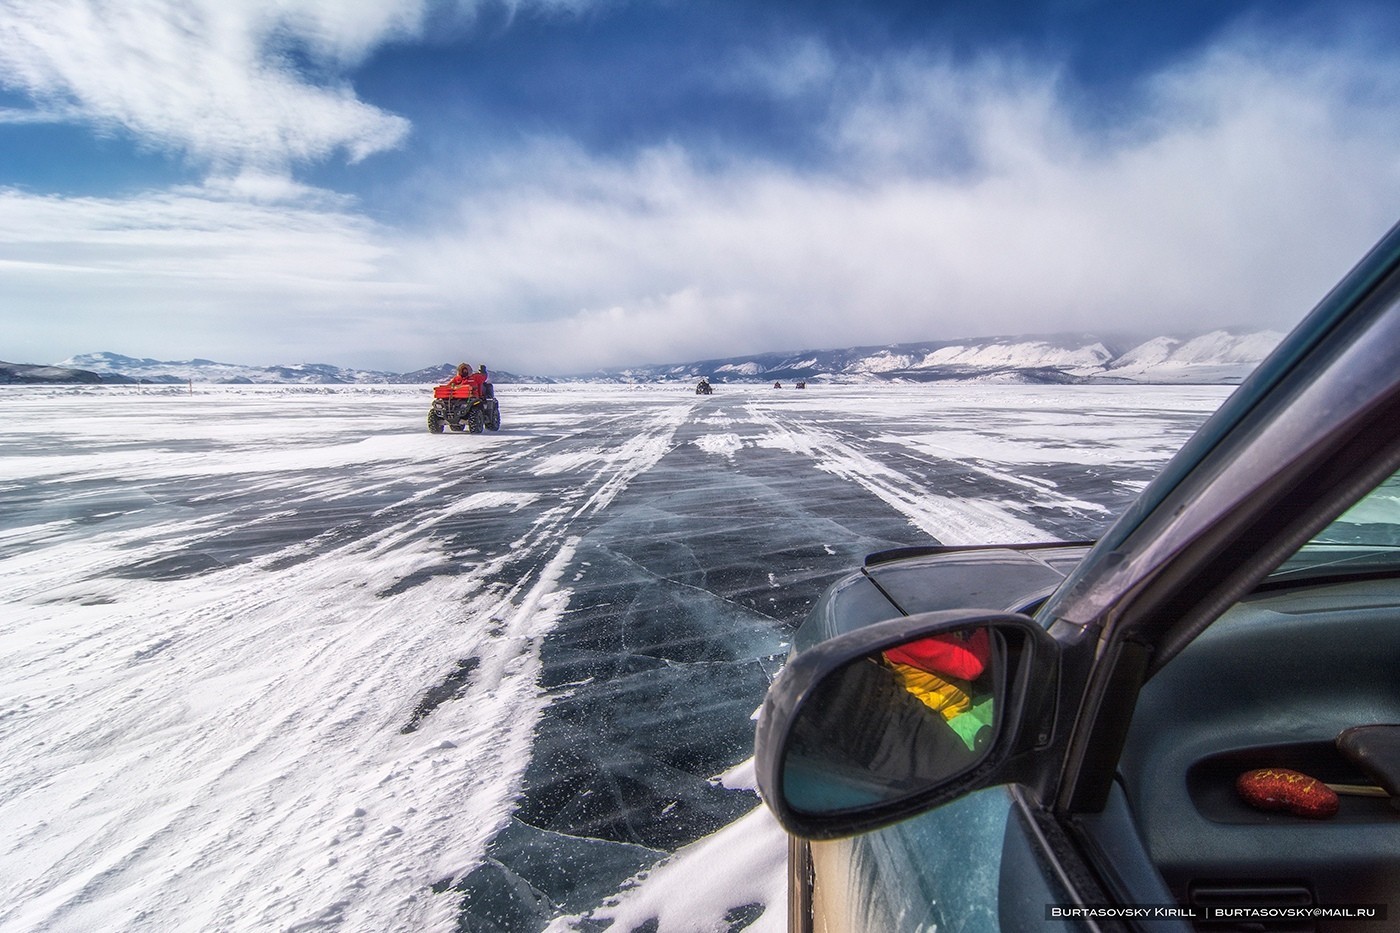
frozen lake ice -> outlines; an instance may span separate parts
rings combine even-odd
[[[825,587],[873,551],[896,546],[1095,538],[1232,389],[1212,386],[814,386],[805,390],[720,385],[706,398],[686,386],[498,386],[504,428],[497,434],[427,434],[428,387],[0,387],[0,928],[7,930],[783,930],[784,839],[751,792],[752,718],[794,627]]]

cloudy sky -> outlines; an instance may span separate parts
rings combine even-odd
[[[0,0],[0,360],[52,363],[84,351],[258,364],[316,362],[399,371],[465,358],[521,373],[578,373],[602,366],[904,341],[1087,330],[1182,332],[1221,326],[1289,328],[1400,214],[1400,9],[1388,2],[1032,0],[512,0]]]

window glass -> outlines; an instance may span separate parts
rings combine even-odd
[[[1271,575],[1270,580],[1305,577],[1400,571],[1400,472],[1390,477],[1311,540]]]

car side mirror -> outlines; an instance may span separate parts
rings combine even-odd
[[[1005,762],[1047,736],[1053,711],[1057,645],[1036,622],[1022,615],[959,610],[924,614],[884,622],[833,638],[795,656],[775,680],[760,711],[756,748],[759,791],[785,828],[795,835],[818,839],[866,831],[918,813],[980,787],[1003,782]]]

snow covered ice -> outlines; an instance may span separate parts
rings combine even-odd
[[[706,398],[687,386],[498,386],[504,427],[497,435],[427,434],[424,386],[0,388],[0,930],[783,930],[784,838],[751,793],[752,714],[783,657],[790,632],[822,590],[872,551],[894,546],[1076,539],[1096,536],[1230,391],[1229,387],[819,386],[802,391],[720,385]]]

